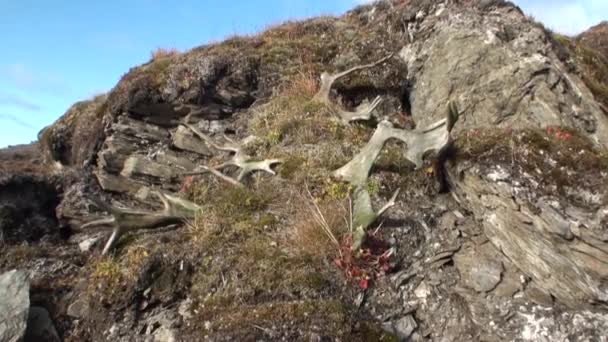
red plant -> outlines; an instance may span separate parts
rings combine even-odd
[[[571,139],[573,134],[569,132],[564,130],[559,127],[548,127],[547,126],[546,131],[548,135],[554,135],[556,139],[560,140],[561,141],[566,141]]]
[[[478,129],[471,129],[466,133],[467,135],[467,137],[476,137],[480,135],[481,131]]]
[[[371,282],[391,271],[393,267],[390,263],[390,258],[393,252],[388,245],[378,234],[368,233],[365,244],[360,251],[352,251],[352,235],[346,234],[340,246],[341,252],[341,256],[334,260],[336,266],[343,271],[347,279],[355,282],[364,290],[368,288]]]
[[[183,179],[179,192],[182,193],[188,193],[188,192],[193,185],[194,183],[195,178],[192,176],[187,176]]]

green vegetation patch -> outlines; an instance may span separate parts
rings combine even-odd
[[[584,190],[595,192],[599,191],[604,197],[604,201],[608,200],[606,194],[608,187],[608,178],[605,172],[608,168],[608,155],[606,151],[597,148],[582,134],[572,129],[561,127],[549,127],[545,129],[525,129],[521,130],[499,129],[492,129],[480,131],[470,131],[460,136],[455,142],[456,150],[456,160],[466,160],[485,167],[493,167],[501,165],[517,179],[525,180],[531,177],[539,184],[535,187],[547,195],[557,195],[575,202],[581,200],[574,194]]]

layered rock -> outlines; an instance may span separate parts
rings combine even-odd
[[[608,194],[608,175],[603,171],[608,163],[607,156],[584,143],[585,139],[567,132],[525,130],[485,132],[477,137],[470,137],[469,147],[463,140],[462,156],[466,156],[450,168],[449,178],[455,192],[483,225],[484,233],[492,244],[508,258],[519,270],[532,279],[540,289],[570,307],[585,307],[591,304],[605,304],[607,300],[608,254],[607,236],[608,210],[606,198]]]
[[[156,205],[148,196],[154,189],[173,194],[184,188],[184,175],[203,165],[213,165],[221,155],[182,123],[215,137],[226,134],[238,141],[254,132],[253,123],[263,121],[266,108],[296,76],[338,71],[390,57],[377,66],[337,81],[329,97],[347,111],[380,96],[383,103],[374,102],[369,115],[422,128],[443,118],[447,101],[458,102],[462,114],[454,129],[456,153],[445,170],[452,194],[442,196],[431,194],[428,174],[441,177],[441,170],[417,160],[423,168],[418,174],[377,170],[383,191],[397,177],[405,186],[388,224],[403,270],[390,279],[393,285],[380,284],[357,301],[363,310],[400,338],[461,340],[480,339],[529,339],[569,337],[564,329],[593,338],[606,332],[604,307],[608,300],[607,184],[605,149],[608,145],[608,120],[599,94],[579,65],[561,54],[567,47],[511,4],[500,1],[384,1],[359,7],[339,18],[318,18],[299,23],[288,23],[251,38],[236,38],[180,54],[160,57],[129,71],[109,94],[73,106],[62,119],[41,133],[40,142],[51,173],[78,174],[78,181],[66,183],[57,212],[58,220],[78,230],[84,221],[100,214],[88,201],[98,197],[122,206],[151,208]],[[119,256],[130,268],[125,276],[113,260],[95,261],[96,269],[78,277],[95,283],[72,285],[58,310],[79,322],[77,327],[66,325],[78,337],[131,340],[146,335],[170,339],[181,329],[188,332],[201,327],[217,340],[251,336],[317,337],[292,327],[260,328],[250,326],[233,332],[230,310],[219,310],[223,324],[187,321],[193,316],[181,308],[189,299],[193,265],[215,268],[211,287],[195,290],[207,296],[244,281],[242,274],[224,280],[224,262],[233,262],[237,256],[198,255],[174,246],[150,256],[145,247]],[[2,182],[0,205],[24,208],[44,200],[29,184]],[[276,241],[259,247],[245,228],[235,233],[227,249],[236,254],[245,242],[253,255],[275,255]],[[101,300],[115,321],[109,322],[105,313],[87,319],[90,297],[102,287],[100,278],[109,282]],[[282,291],[279,306],[294,314],[304,291]],[[338,318],[340,330],[349,321],[319,299],[329,292],[315,290],[312,302]],[[313,159],[319,152],[315,145],[324,142],[314,135],[315,143],[297,147]],[[161,236],[181,247],[185,233],[181,230]],[[92,232],[84,231],[72,239],[89,249]],[[273,312],[267,297],[245,304]],[[275,135],[258,138],[265,145],[282,143]],[[565,314],[551,318],[542,307],[559,308]],[[539,329],[539,322],[553,320],[550,330]],[[196,303],[191,307],[202,317],[208,316]],[[15,197],[17,189],[26,189],[23,201]],[[152,238],[145,243],[156,246],[161,239]],[[29,212],[57,205],[45,203]],[[4,219],[3,231],[14,224]],[[129,298],[118,296],[124,288]],[[70,277],[78,272],[69,267]]]

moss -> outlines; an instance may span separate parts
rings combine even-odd
[[[154,81],[154,85],[157,87],[161,85],[164,80],[166,71],[172,63],[172,57],[164,57],[155,60],[147,67],[146,72],[150,74],[150,75]]]
[[[112,258],[108,257],[101,260],[95,264],[92,272],[89,277],[89,287],[88,292],[92,295],[108,299],[113,297],[118,294],[121,290],[122,285],[126,282],[126,277],[122,270],[120,263]]]
[[[398,336],[383,331],[381,327],[377,323],[367,322],[362,322],[359,335],[362,341],[367,341],[390,342],[399,342],[400,340]]]
[[[266,208],[270,200],[267,194],[242,187],[230,187],[218,193],[217,192],[213,202],[214,210],[219,216],[226,218],[230,218],[235,221],[250,218],[251,215]]]
[[[310,339],[310,334],[315,333],[333,339],[348,335],[350,328],[350,311],[337,300],[310,300],[308,301],[286,301],[253,306],[249,305],[226,308],[224,304],[214,306],[210,308],[206,307],[207,312],[202,319],[213,319],[214,323],[204,331],[208,335],[217,334],[225,337],[227,333],[233,339],[251,338],[258,334],[257,338],[265,338],[263,327],[293,327],[303,334],[305,339]]]
[[[394,141],[388,141],[382,150],[377,160],[374,164],[374,169],[393,172],[399,174],[404,175],[412,171],[414,164],[404,156],[404,149],[405,149],[401,143]]]
[[[303,165],[305,164],[306,160],[303,156],[299,155],[290,155],[284,159],[282,164],[279,167],[278,172],[280,176],[286,179],[293,180],[297,172],[301,170]]]
[[[26,245],[28,244],[16,245],[0,244],[0,266],[4,269],[10,269],[34,260],[40,258],[48,257],[49,253],[44,247],[37,245]]]
[[[342,200],[348,197],[352,190],[352,186],[346,183],[330,181],[326,186],[323,195],[326,199],[331,200]]]
[[[366,184],[366,188],[369,194],[373,196],[373,195],[377,195],[380,191],[381,184],[380,183],[377,179],[372,178],[368,179],[368,180]]]
[[[273,130],[269,131],[266,137],[266,140],[271,146],[279,144],[281,142],[282,136],[281,132],[278,130]]]

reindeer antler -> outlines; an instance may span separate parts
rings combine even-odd
[[[154,192],[163,204],[163,209],[155,212],[133,210],[120,208],[108,205],[98,200],[92,200],[99,208],[109,213],[112,216],[90,222],[81,226],[84,229],[94,226],[109,226],[114,229],[104,248],[102,254],[106,255],[119,239],[121,235],[128,231],[143,229],[151,229],[183,222],[184,220],[194,218],[196,214],[203,209],[194,203],[180,198],[158,192]]]
[[[263,171],[274,175],[276,174],[272,166],[283,162],[281,159],[271,159],[257,160],[245,153],[241,144],[224,135],[226,143],[222,145],[216,142],[210,137],[199,130],[193,125],[185,123],[183,125],[188,128],[196,135],[204,141],[211,147],[220,151],[224,151],[232,153],[232,157],[227,161],[217,166],[212,168],[208,166],[198,166],[203,170],[186,173],[190,175],[200,174],[209,172],[217,176],[221,179],[237,186],[242,186],[242,182],[247,175],[256,171]],[[240,169],[239,173],[236,179],[219,172],[223,169],[230,166],[234,166]]]
[[[328,105],[331,106],[337,106],[331,102],[330,97],[331,88],[336,80],[357,71],[374,67],[384,62],[394,55],[390,54],[373,63],[356,66],[342,72],[331,74],[324,72],[321,75],[321,85],[319,91],[314,95],[313,99]],[[337,113],[343,121],[348,122],[359,120],[367,120],[371,119],[371,114],[376,107],[382,102],[382,98],[378,96],[370,103],[361,104],[354,112],[343,109],[338,106]]]

